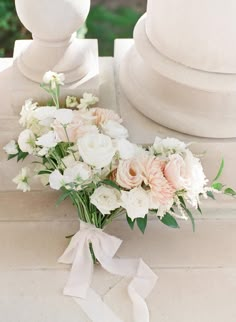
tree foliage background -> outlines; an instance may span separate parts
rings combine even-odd
[[[99,4],[103,1],[94,1],[99,3],[92,6],[89,16],[87,20],[86,27],[82,29],[82,35],[84,30],[86,30],[85,34],[86,38],[98,38],[99,43],[100,56],[106,56],[113,55],[113,43],[115,38],[131,38],[133,33],[133,29],[137,21],[141,15],[142,6],[126,7],[117,5],[112,5]],[[31,35],[24,27],[19,20],[16,13],[14,1],[12,0],[0,0],[0,57],[11,57],[13,52],[14,43],[16,39],[30,39]]]

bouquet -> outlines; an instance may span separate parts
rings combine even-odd
[[[94,263],[98,260],[107,270],[120,274],[116,269],[114,264],[112,269],[98,245],[108,238],[103,231],[104,227],[110,223],[119,216],[125,215],[128,223],[133,230],[135,223],[144,234],[147,224],[148,215],[155,217],[163,223],[174,228],[179,227],[178,219],[186,219],[190,218],[194,228],[194,218],[190,209],[196,209],[201,213],[200,198],[214,198],[214,194],[222,191],[227,194],[236,195],[235,191],[222,185],[218,181],[224,166],[224,161],[213,183],[210,187],[199,158],[193,155],[188,145],[174,138],[161,139],[157,136],[152,146],[141,146],[134,144],[128,140],[128,131],[122,124],[122,119],[114,111],[97,107],[98,98],[86,92],[82,98],[68,96],[64,102],[60,102],[60,89],[64,82],[64,75],[50,72],[45,74],[41,87],[47,91],[51,98],[46,106],[42,106],[30,99],[26,101],[20,114],[20,123],[24,129],[20,134],[17,141],[13,140],[4,147],[10,159],[17,157],[17,161],[23,160],[29,156],[33,156],[34,170],[24,167],[19,174],[12,180],[17,184],[17,188],[25,192],[30,190],[30,183],[33,176],[37,176],[45,186],[49,185],[52,189],[62,191],[58,203],[69,197],[77,211],[83,229],[72,238],[70,246],[59,261],[66,263],[74,263],[76,258],[75,252],[84,242],[91,255]],[[64,294],[81,297],[81,286],[86,276],[78,277],[81,272],[72,270],[72,276]],[[111,253],[110,261],[120,245],[119,241],[112,252],[108,246],[107,251]],[[152,281],[156,279],[145,266],[144,272]],[[149,282],[146,292],[142,297],[146,297],[153,287]],[[114,241],[112,236],[104,245],[110,246]],[[144,267],[144,263],[139,261],[136,266]],[[82,298],[87,295],[82,290]],[[77,285],[73,285],[77,277]],[[131,285],[134,289],[138,287]]]

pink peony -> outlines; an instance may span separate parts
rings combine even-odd
[[[139,162],[134,159],[129,159],[131,160],[124,160],[120,161],[117,171],[116,180],[118,184],[122,187],[130,190],[131,189],[137,187],[141,185],[143,181],[142,170],[140,166]]]
[[[167,180],[164,176],[163,169],[164,171],[164,162],[152,156],[150,157],[145,157],[141,160],[142,170],[143,175],[145,184],[150,187],[150,195],[151,203],[157,205],[164,205],[169,204],[172,199],[173,201],[173,195],[174,197],[175,190],[171,184]]]

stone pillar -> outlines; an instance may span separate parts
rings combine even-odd
[[[134,33],[134,44],[125,55],[121,61],[120,74],[121,87],[131,104],[147,117],[168,128],[191,135],[209,138],[236,138],[236,132],[236,18],[236,2],[232,0],[180,0],[176,1],[170,0],[148,0],[147,13],[138,21]]]
[[[90,0],[84,0],[80,1],[76,0],[15,0],[16,8],[19,17],[25,27],[32,33],[33,41],[29,42],[22,48],[20,53],[17,58],[17,65],[22,74],[29,79],[36,82],[41,82],[44,73],[49,70],[65,73],[66,78],[66,83],[71,83],[82,79],[89,71],[91,63],[91,57],[87,44],[84,44],[75,37],[75,31],[81,27],[87,18],[90,6]]]

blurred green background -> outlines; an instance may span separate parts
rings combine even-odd
[[[79,36],[83,36],[86,32],[85,38],[97,38],[99,42],[99,46],[100,56],[109,56],[113,55],[113,49],[114,39],[119,38],[131,38],[133,33],[134,26],[144,10],[145,4],[145,0],[143,0],[143,5],[137,4],[134,0],[129,3],[129,1],[126,2],[130,5],[124,7],[124,1],[115,1],[111,4],[112,0],[110,2],[102,1],[93,1],[97,3],[92,6],[87,22],[86,27],[79,31]],[[16,14],[14,2],[13,0],[0,0],[0,57],[12,57],[14,42],[17,39],[26,39],[31,37],[27,30],[23,27]]]

